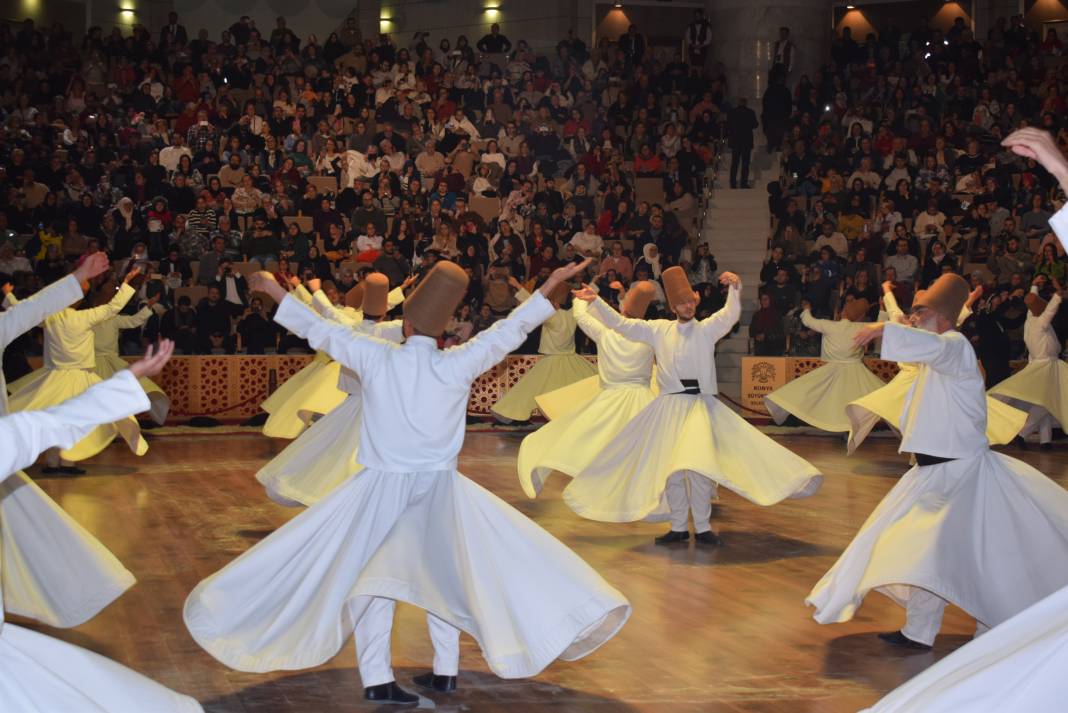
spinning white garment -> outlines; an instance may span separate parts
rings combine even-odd
[[[1051,323],[1062,302],[1060,295],[1053,295],[1042,314],[1037,316],[1028,311],[1024,327],[1024,338],[1029,352],[1029,363],[1020,371],[1001,382],[989,391],[989,396],[1029,411],[1034,420],[1050,415],[1057,425],[1063,426],[1068,420],[1068,365],[1060,359],[1061,343]]]
[[[144,325],[152,315],[152,308],[146,307],[134,315],[118,315],[93,326],[95,358],[95,372],[101,379],[106,380],[118,372],[127,369],[130,365],[119,355],[119,337],[122,330],[138,328]],[[171,404],[170,399],[162,389],[150,379],[144,378],[139,381],[149,398],[151,405],[148,413],[154,422],[160,425],[164,424]]]
[[[845,410],[850,423],[850,429],[847,451],[850,455],[859,447],[877,424],[883,420],[896,429],[903,415],[907,396],[915,383],[918,373],[915,365],[901,364],[898,374],[883,387],[849,404]],[[991,445],[1002,445],[1011,442],[1020,432],[1027,420],[1027,413],[994,398],[987,398],[987,422],[986,435]]]
[[[529,419],[537,405],[535,397],[580,381],[596,374],[598,369],[586,359],[575,353],[574,335],[577,324],[571,310],[558,310],[542,327],[539,349],[541,356],[529,371],[490,408],[494,414],[510,420],[524,421]]]
[[[864,350],[855,346],[853,340],[857,333],[867,327],[865,323],[815,319],[807,309],[802,312],[801,320],[806,327],[822,334],[821,357],[826,363],[818,368],[789,382],[765,397],[765,404],[776,423],[781,424],[792,414],[802,421],[825,431],[841,432],[850,431],[850,422],[845,412],[847,404],[884,387],[884,382],[867,368],[862,359]]]
[[[792,497],[808,497],[817,491],[823,479],[815,467],[767,437],[718,400],[713,345],[730,331],[740,314],[738,289],[731,287],[725,308],[703,321],[636,320],[624,318],[599,298],[590,305],[592,315],[627,338],[651,345],[656,354],[658,396],[615,436],[565,490],[564,499],[577,514],[595,520],[621,522],[638,520],[667,512],[664,494],[669,476],[680,471],[691,471],[725,486],[754,503],[767,506]],[[697,378],[701,394],[683,394],[682,379]]]
[[[629,422],[654,399],[650,385],[653,367],[653,349],[646,344],[632,341],[608,328],[587,314],[586,302],[575,300],[573,310],[579,326],[598,346],[598,369],[601,388],[592,399],[573,408],[523,439],[518,455],[518,470],[520,482],[526,495],[533,498],[539,494],[549,474],[554,470],[573,477],[584,470]],[[580,388],[573,385],[564,390]]]
[[[475,637],[492,672],[507,678],[535,675],[556,658],[577,659],[591,652],[614,635],[630,615],[629,602],[576,555],[521,514],[456,471],[456,460],[463,443],[466,405],[472,381],[522,342],[527,332],[553,313],[548,301],[536,294],[515,312],[462,346],[441,352],[432,338],[413,336],[402,345],[353,334],[350,328],[323,321],[291,298],[284,299],[275,319],[334,356],[362,377],[365,415],[360,424],[360,459],[366,468],[223,569],[199,584],[186,601],[185,622],[197,642],[219,660],[236,669],[255,672],[316,666],[335,656],[375,596],[413,603]]]
[[[1068,698],[1068,678],[1064,674],[1064,658],[1068,643],[1068,588],[1064,588],[1036,603],[928,668],[884,697],[865,713],[962,713],[1061,713]]]
[[[71,711],[84,713],[194,713],[201,710],[199,704],[101,656],[0,620],[0,710],[22,713],[53,713]],[[61,612],[57,626],[73,626],[93,614],[92,607],[102,607],[114,597],[93,567],[105,572],[108,560],[91,546],[76,543],[75,524],[60,522],[49,506],[34,501],[32,486],[17,476],[7,478],[3,486],[14,490],[6,493],[0,513],[3,530],[3,601],[21,600],[29,593],[38,603],[21,613],[48,621]],[[19,413],[0,419],[0,473],[8,473],[32,463],[39,453],[51,447],[71,447],[101,420],[118,419],[149,407],[146,396],[132,375],[124,373],[48,410]],[[12,594],[6,588],[12,581],[19,590]],[[20,542],[10,549],[9,534]],[[78,562],[79,555],[94,561]],[[33,537],[41,538],[36,544],[29,541]],[[25,590],[31,584],[37,591]],[[40,559],[55,558],[55,563]]]
[[[76,522],[23,473],[17,472],[0,483],[0,583],[3,593],[3,605],[6,610],[57,627],[74,627],[92,618],[134,584],[136,579],[100,542]]]
[[[317,421],[258,472],[255,477],[264,487],[272,500],[286,506],[311,505],[319,501],[362,468],[358,461],[360,426],[362,415],[362,390],[358,376],[347,369],[342,369],[339,384],[348,394],[343,403]],[[355,331],[399,343],[402,339],[402,323],[398,321],[377,323],[360,319],[347,322]]]
[[[314,417],[330,413],[344,401],[346,394],[337,387],[341,367],[325,353],[317,352],[311,362],[277,388],[262,404],[261,409],[269,414],[263,429],[264,435],[275,438],[294,439],[310,424]]]
[[[45,409],[68,400],[101,381],[95,372],[93,329],[96,325],[116,315],[135,293],[129,285],[124,284],[109,303],[95,308],[81,310],[65,309],[48,317],[44,323],[45,343],[44,368],[35,373],[30,381],[11,396],[9,406],[11,411],[35,411]],[[149,449],[133,416],[96,428],[71,448],[61,451],[61,457],[70,461],[84,460],[97,454],[109,445],[116,436],[121,436],[136,455],[142,455]]]
[[[8,623],[0,625],[0,710],[17,713],[200,713],[203,709],[194,699],[171,690],[132,670],[92,652]]]
[[[847,454],[851,455],[861,444],[880,420],[884,420],[896,430],[902,420],[908,395],[918,377],[918,365],[899,362],[899,372],[892,380],[879,389],[851,402],[845,409],[850,426],[847,444]],[[998,445],[1010,443],[1023,428],[1027,420],[1027,413],[994,399],[987,398],[987,425],[986,432],[989,443]],[[884,292],[884,300],[889,321],[903,322],[905,315],[898,305],[892,291]],[[965,306],[958,317],[957,324],[962,324],[972,313],[969,307]]]
[[[805,602],[815,607],[814,618],[821,623],[849,621],[870,590],[880,591],[904,607],[919,588],[957,605],[987,627],[993,627],[1068,583],[1068,492],[1027,464],[989,450],[985,436],[985,395],[973,348],[958,331],[938,335],[889,323],[884,331],[883,350],[887,358],[919,364],[917,380],[908,396],[901,422],[903,452],[920,453],[954,460],[909,470],[884,498],[837,561],[812,590]]]

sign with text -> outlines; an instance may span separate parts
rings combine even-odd
[[[761,414],[769,414],[764,404],[764,397],[776,389],[786,384],[789,379],[788,357],[753,357],[742,357],[741,368],[741,406]]]

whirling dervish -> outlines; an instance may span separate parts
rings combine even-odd
[[[564,500],[579,514],[590,519],[617,523],[668,516],[672,529],[655,541],[663,545],[688,541],[691,513],[697,543],[715,546],[723,543],[710,527],[711,499],[720,484],[755,503],[768,506],[787,498],[810,496],[817,491],[823,478],[815,467],[773,441],[719,401],[714,358],[715,343],[728,334],[741,315],[740,297],[741,279],[727,271],[719,279],[729,287],[725,307],[702,321],[694,319],[699,299],[682,268],[672,266],[662,273],[667,298],[676,320],[637,320],[620,315],[586,286],[575,297],[590,302],[590,315],[627,338],[654,348],[659,395],[617,434],[567,488]]]
[[[884,386],[884,382],[862,362],[865,351],[854,343],[854,336],[865,327],[864,320],[871,306],[866,299],[850,299],[843,305],[839,321],[819,319],[811,315],[811,306],[806,302],[802,304],[801,322],[807,328],[821,334],[821,358],[825,363],[817,369],[791,381],[764,397],[765,405],[777,424],[783,424],[791,414],[805,423],[828,432],[846,432],[850,430],[850,424],[845,412],[847,404]]]
[[[845,410],[850,424],[847,453],[851,455],[860,446],[880,420],[884,421],[896,430],[899,426],[909,392],[914,388],[918,374],[918,365],[899,362],[899,370],[893,379],[878,390],[848,404]],[[1025,425],[1027,414],[996,399],[988,398],[986,434],[991,445],[1002,445],[1011,442]],[[894,296],[892,283],[887,282],[882,284],[884,304],[888,322],[900,322],[906,319]],[[971,292],[956,322],[957,326],[962,325],[971,314],[971,306],[982,294],[982,287]]]

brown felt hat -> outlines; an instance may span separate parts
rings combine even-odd
[[[677,304],[695,301],[694,292],[686,274],[683,268],[678,266],[672,266],[663,271],[661,277],[669,307],[674,308]]]
[[[841,315],[842,319],[852,322],[857,322],[863,320],[870,308],[870,304],[867,299],[862,298],[851,301],[844,305]]]
[[[362,282],[364,289],[362,300],[362,311],[365,316],[374,317],[383,317],[388,310],[389,279],[383,273],[373,272],[367,275]]]
[[[625,316],[637,319],[643,319],[656,293],[655,288],[649,280],[635,281],[625,296],[621,305],[621,313]]]
[[[345,305],[352,309],[362,309],[365,287],[362,282],[357,284],[346,293],[345,298]]]
[[[918,291],[913,302],[913,308],[924,307],[940,314],[952,325],[956,325],[959,315],[969,296],[970,290],[968,282],[954,272],[941,275],[927,290]]]
[[[426,276],[404,303],[404,318],[419,334],[435,337],[442,333],[467,291],[469,278],[465,270],[455,263],[448,261],[440,261],[433,266]]]
[[[1025,303],[1033,316],[1038,317],[1043,313],[1049,303],[1037,294],[1029,292],[1024,298]]]

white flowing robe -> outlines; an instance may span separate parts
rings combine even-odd
[[[821,357],[826,363],[801,377],[789,382],[765,397],[765,404],[776,423],[782,424],[791,414],[808,424],[829,432],[843,432],[851,430],[846,408],[849,403],[884,386],[884,382],[869,370],[862,360],[864,349],[853,344],[856,334],[866,328],[867,324],[845,320],[836,321],[814,318],[807,309],[802,312],[801,321],[808,328],[822,334]]]
[[[904,607],[919,588],[957,605],[987,627],[993,627],[1068,583],[1068,492],[1027,464],[989,450],[986,434],[986,393],[974,351],[967,338],[954,330],[940,335],[888,322],[883,337],[884,358],[917,364],[917,376],[908,393],[898,427],[902,433],[901,451],[952,459],[938,464],[910,469],[881,501],[841,556],[807,596],[806,603],[815,607],[814,618],[823,624],[850,620],[869,591],[876,589]]]
[[[128,364],[119,354],[119,338],[121,330],[134,329],[143,326],[151,317],[153,313],[152,309],[146,306],[133,315],[118,315],[99,323],[93,327],[95,358],[95,371],[100,378],[106,380],[119,371],[128,368]],[[139,381],[149,398],[151,405],[149,413],[153,421],[160,425],[164,423],[170,407],[170,400],[162,389],[150,379],[144,378]]]
[[[202,710],[195,700],[171,691],[133,671],[96,654],[3,621],[4,608],[0,606],[0,710],[21,713],[55,713],[66,710],[81,713],[194,713]],[[148,408],[147,397],[132,375],[125,373],[94,386],[66,402],[42,411],[25,411],[0,418],[0,474],[8,475],[33,463],[41,452],[52,447],[69,448],[99,423],[120,419]],[[11,567],[47,567],[49,560],[61,560],[67,567],[65,588],[75,591],[90,584],[78,577],[88,571],[88,564],[55,549],[57,543],[46,537],[36,544],[35,550],[21,553],[31,559],[11,563],[5,541],[0,567],[3,573],[3,603],[10,601]],[[71,592],[37,591],[39,597],[70,598]],[[0,521],[6,530],[8,525],[5,512]],[[3,484],[10,484],[15,479],[7,478]]]
[[[435,339],[415,335],[400,345],[356,334],[348,327],[324,321],[291,298],[284,299],[275,319],[360,374],[366,416],[360,422],[360,459],[365,469],[198,586],[186,601],[185,622],[195,640],[212,655],[234,669],[257,672],[318,666],[337,653],[375,596],[409,602],[475,637],[492,672],[506,678],[534,676],[557,657],[572,661],[593,651],[615,634],[630,615],[630,603],[575,554],[508,505],[457,472],[457,460],[464,441],[466,406],[472,381],[523,342],[527,332],[552,315],[552,305],[537,294],[506,318],[459,347],[439,351]]]
[[[756,504],[770,505],[790,497],[807,497],[817,491],[823,479],[816,468],[761,433],[716,398],[715,344],[733,328],[741,313],[739,290],[732,286],[724,308],[702,321],[640,320],[625,318],[599,298],[590,305],[590,314],[625,337],[651,346],[655,352],[658,396],[617,434],[565,490],[564,499],[575,512],[590,519],[614,522],[628,522],[667,512],[663,502],[667,479],[676,472],[690,471],[723,485]],[[684,394],[682,379],[697,379],[700,394]]]
[[[1060,359],[1062,345],[1052,325],[1052,321],[1062,304],[1062,297],[1054,294],[1041,314],[1036,316],[1029,311],[1024,323],[1024,340],[1028,350],[1029,363],[1023,369],[1001,382],[990,390],[990,396],[1019,408],[1028,409],[1033,420],[1038,420],[1048,414],[1062,427],[1068,420],[1068,365]]]
[[[359,436],[362,413],[361,385],[358,375],[346,367],[342,367],[337,387],[349,394],[341,404],[316,422],[256,473],[256,477],[272,500],[286,506],[311,505],[325,497],[336,487],[362,469],[358,461]],[[403,340],[401,320],[377,323],[362,318],[362,311],[340,309],[331,304],[320,290],[313,295],[313,306],[322,317],[348,326],[356,332],[397,343]]]
[[[549,474],[554,470],[573,476],[582,471],[631,419],[653,400],[654,394],[650,387],[655,355],[651,346],[631,340],[605,326],[589,314],[586,302],[575,300],[573,310],[577,325],[597,344],[598,358],[597,367],[598,375],[545,395],[561,394],[560,398],[578,400],[569,405],[569,410],[525,438],[520,446],[517,464],[520,482],[527,496],[533,498],[539,494]],[[592,396],[583,399],[581,394],[592,388]]]
[[[81,310],[66,308],[47,317],[44,322],[44,368],[32,379],[11,396],[9,406],[12,411],[39,410],[55,405],[81,393],[91,386],[101,381],[95,372],[95,357],[93,327],[117,314],[136,293],[128,284],[123,284],[111,301],[98,307]],[[117,436],[121,436],[137,455],[143,455],[149,447],[142,437],[136,419],[131,416],[93,429],[87,436],[70,448],[61,451],[61,458],[73,461],[88,459],[101,451]]]

